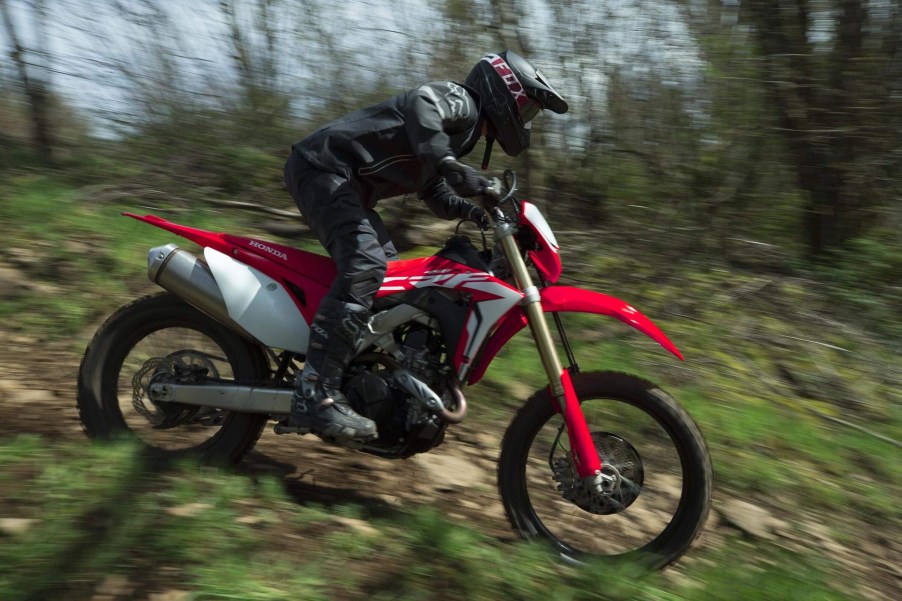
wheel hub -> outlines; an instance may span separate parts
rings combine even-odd
[[[218,372],[207,354],[189,350],[184,350],[169,354],[165,357],[155,357],[146,361],[133,377],[133,405],[136,411],[151,423],[155,429],[167,429],[192,421],[208,425],[216,425],[221,422],[221,412],[203,407],[156,400],[150,393],[150,385],[161,383],[201,383],[209,377],[218,377]],[[216,419],[211,419],[211,413],[216,415]]]
[[[575,504],[585,511],[600,515],[608,515],[623,511],[637,499],[641,491],[644,478],[643,464],[637,451],[627,440],[617,435],[605,432],[595,432],[591,436],[602,465],[601,473],[596,476],[583,479],[578,475],[570,452],[551,458],[551,465],[558,490],[562,493],[563,498]]]

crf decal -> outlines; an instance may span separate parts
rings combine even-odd
[[[522,107],[528,100],[525,90],[517,78],[504,59],[498,55],[489,55],[484,58],[495,70],[505,83],[512,96],[517,104]]]
[[[480,282],[487,282],[493,279],[489,274],[481,272],[469,273],[462,273],[447,269],[426,271],[423,275],[388,277],[383,279],[382,291],[400,291],[431,286],[436,286],[454,289],[460,287],[469,288],[469,284]]]
[[[461,294],[460,300],[468,304],[468,313],[456,347],[449,350],[452,365],[461,381],[465,378],[472,361],[478,354],[488,335],[504,316],[522,301],[525,294],[489,273],[475,270],[456,262],[437,256],[423,259],[415,259],[390,263],[387,274],[376,296],[383,297],[434,287],[455,291]]]

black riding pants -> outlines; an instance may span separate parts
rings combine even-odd
[[[285,181],[288,189],[309,226],[336,263],[338,274],[329,291],[326,298],[342,303],[355,303],[369,310],[386,272],[387,261],[397,259],[397,252],[388,235],[381,217],[373,210],[366,209],[359,193],[341,176],[316,170],[293,152],[285,164]]]

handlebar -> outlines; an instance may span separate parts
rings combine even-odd
[[[515,171],[508,169],[503,173],[503,181],[497,177],[492,179],[492,185],[486,188],[482,196],[482,203],[484,208],[491,213],[493,209],[512,199],[517,189],[517,176]]]

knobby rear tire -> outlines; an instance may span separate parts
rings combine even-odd
[[[672,441],[682,474],[682,483],[675,512],[667,525],[653,538],[626,552],[595,551],[596,546],[603,547],[615,531],[604,527],[605,520],[613,516],[592,515],[573,506],[568,509],[574,512],[581,525],[583,521],[599,531],[578,535],[595,537],[592,543],[593,551],[589,553],[577,548],[573,540],[552,532],[543,522],[531,500],[529,491],[531,486],[537,486],[535,476],[527,483],[527,460],[537,435],[549,421],[557,416],[547,390],[540,391],[530,398],[513,419],[504,436],[498,470],[498,484],[505,511],[512,526],[523,538],[546,540],[561,557],[581,562],[591,556],[605,561],[639,563],[653,569],[664,567],[679,558],[691,545],[701,532],[710,507],[713,477],[709,455],[701,433],[687,413],[668,395],[650,383],[629,375],[612,372],[578,373],[571,378],[581,404],[592,399],[603,399],[608,403],[651,418]],[[555,514],[564,502],[559,493],[543,490],[535,496],[539,502],[548,504],[550,514]],[[549,486],[555,487],[550,466],[546,465]],[[530,465],[530,471],[541,462],[534,459]],[[641,457],[644,448],[637,444],[637,452]],[[627,507],[622,513],[628,513],[633,507]],[[599,430],[590,423],[590,430]],[[547,520],[558,519],[557,514]]]
[[[230,330],[170,293],[164,292],[143,297],[119,309],[100,327],[85,351],[78,374],[77,407],[84,430],[91,438],[105,440],[120,438],[134,438],[136,434],[125,420],[120,405],[120,395],[129,396],[130,390],[119,390],[120,370],[132,349],[151,334],[170,328],[193,330],[208,338],[221,350],[236,380],[246,382],[258,381],[266,375],[267,361],[261,349],[249,343]],[[147,447],[166,457],[193,455],[206,462],[222,464],[236,464],[253,448],[268,420],[268,415],[228,412],[219,427],[209,426],[211,436],[199,444],[176,450],[161,448],[142,439]],[[129,378],[132,374],[126,373],[122,377]],[[184,350],[173,348],[172,352]]]

